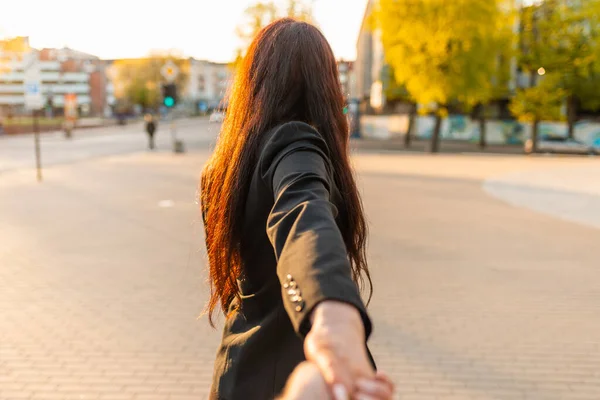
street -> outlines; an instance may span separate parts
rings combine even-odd
[[[73,139],[66,141],[62,132],[57,132],[41,135],[42,159],[43,165],[52,165],[88,159],[94,157],[135,152],[148,147],[148,141],[141,122],[135,122],[122,126],[76,130]],[[33,135],[29,134],[15,137],[0,136],[0,174],[9,170],[32,166],[35,160],[33,150],[34,146]],[[195,120],[184,119],[175,122],[175,130],[177,139],[182,139],[189,145],[196,146],[205,145],[212,141],[217,132],[218,125],[210,124],[205,120]],[[160,121],[158,125],[157,142],[158,149],[172,149],[172,140],[169,121]]]
[[[355,149],[352,153],[370,225],[369,256],[375,291],[369,309],[375,325],[370,345],[379,368],[392,376],[402,400],[537,399],[600,399],[600,159],[584,157],[526,157],[518,155],[430,155]],[[208,290],[202,223],[196,198],[200,171],[218,132],[218,125],[192,119],[179,122],[177,136],[185,142],[188,153],[173,154],[166,124],[159,125],[156,152],[149,152],[141,124],[76,132],[70,142],[57,133],[42,136],[43,184],[35,181],[32,136],[0,137],[0,399],[132,399],[206,399],[220,328],[212,330],[202,312]]]

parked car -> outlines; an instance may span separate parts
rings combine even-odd
[[[541,153],[552,153],[575,154],[579,154],[600,155],[600,148],[598,148],[575,139],[565,137],[546,135],[542,135],[538,140],[537,147],[537,151]],[[533,151],[533,139],[529,139],[525,143],[524,148],[525,154],[531,154]]]
[[[209,122],[219,122],[217,123],[223,122],[225,115],[226,114],[222,111],[220,110],[216,110],[212,112],[209,118]]]

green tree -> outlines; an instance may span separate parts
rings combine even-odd
[[[404,147],[407,148],[411,147],[412,135],[417,115],[417,105],[406,88],[406,86],[397,82],[395,77],[395,73],[392,67],[388,64],[384,65],[384,66],[381,74],[384,94],[387,101],[395,101],[400,102],[409,106],[409,120],[406,134],[404,136]]]
[[[537,144],[538,140],[539,124],[542,120],[551,119],[551,120],[560,118],[562,102],[566,93],[563,89],[557,87],[557,78],[552,76],[546,76],[540,83],[524,89],[519,89],[516,94],[511,100],[509,107],[510,111],[522,122],[528,122],[532,123],[532,136],[531,134],[532,145],[531,152],[537,152]]]
[[[509,67],[507,62],[501,62],[502,51],[511,51],[505,43],[510,40],[512,18],[512,2],[504,0],[463,0],[459,1],[431,0],[416,0],[408,1],[380,0],[374,15],[376,27],[381,31],[386,60],[394,69],[397,82],[404,85],[413,99],[423,106],[423,110],[435,112],[436,120],[431,146],[431,152],[438,152],[442,117],[447,115],[449,106],[458,105],[468,110],[479,104],[485,104],[492,99],[500,82],[500,69]]]
[[[577,120],[577,103],[581,104],[584,108],[595,109],[600,108],[600,44],[600,0],[586,0],[582,1],[564,0],[547,0],[538,6],[530,7],[530,11],[526,15],[526,26],[532,30],[530,46],[539,65],[529,65],[532,72],[541,67],[546,72],[553,75],[553,80],[565,96],[569,136],[574,137],[574,125]]]

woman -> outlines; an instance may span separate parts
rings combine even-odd
[[[218,351],[211,394],[211,399],[272,399],[280,393],[293,370],[306,358],[318,367],[334,398],[344,399],[359,393],[376,398],[385,398],[392,389],[376,375],[366,344],[371,331],[371,324],[357,286],[365,276],[371,288],[365,253],[366,227],[362,206],[349,163],[348,146],[348,128],[335,58],[324,36],[312,25],[283,18],[271,24],[256,36],[238,70],[229,100],[229,106],[217,146],[203,172],[201,196],[210,273],[211,293],[208,309],[210,323],[218,303],[226,315],[223,337]],[[370,391],[358,388],[359,379],[368,380]]]

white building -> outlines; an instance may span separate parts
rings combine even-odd
[[[381,107],[385,100],[382,93],[382,71],[385,64],[383,45],[381,39],[381,33],[377,30],[373,30],[369,25],[368,19],[375,6],[375,0],[368,0],[362,22],[357,42],[357,57],[354,67],[356,81],[353,90],[352,97],[361,101],[361,103]]]
[[[225,102],[227,91],[232,78],[232,70],[228,64],[218,63],[202,60],[197,60],[193,58],[189,60],[190,64],[189,76],[185,93],[188,101],[193,102],[201,111],[204,106],[208,109],[212,109],[217,107]]]
[[[28,38],[18,38],[23,42],[19,50],[9,49],[5,46],[0,46],[0,110],[4,113],[11,113],[20,114],[25,112],[24,61],[29,56],[39,64],[41,72],[41,92],[47,98],[52,97],[53,107],[61,109],[64,105],[64,94],[75,94],[77,98],[77,103],[84,114],[90,111],[92,102],[90,82],[90,76],[95,70],[95,57],[68,49],[46,49],[39,51],[28,46]]]

